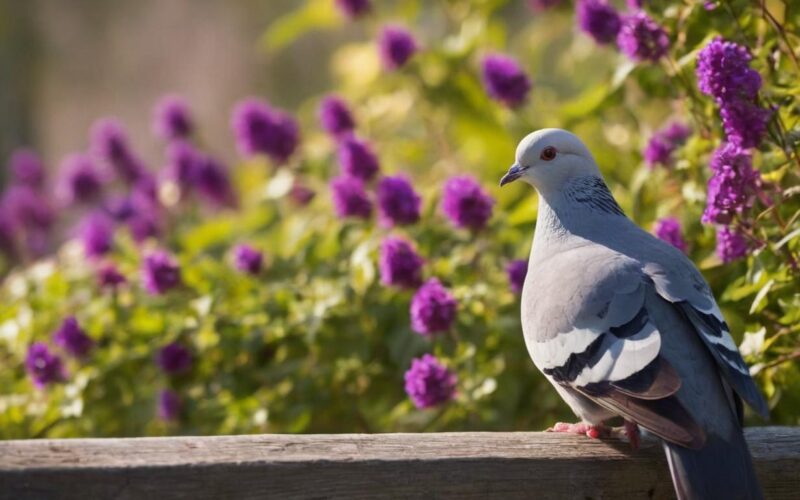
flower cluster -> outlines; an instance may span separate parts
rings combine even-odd
[[[576,11],[579,27],[599,44],[608,44],[616,40],[622,24],[621,18],[618,12],[604,0],[579,0],[576,6]]]
[[[405,390],[416,407],[421,409],[433,407],[449,401],[454,397],[457,383],[457,376],[440,363],[433,355],[425,354],[421,358],[413,359],[411,366],[405,374]]]
[[[379,212],[379,219],[384,226],[388,227],[412,224],[418,221],[420,217],[421,198],[416,192],[408,179],[403,176],[388,176],[381,179],[377,187],[377,196]]]
[[[342,98],[331,95],[324,98],[321,102],[318,109],[318,115],[320,123],[323,129],[335,138],[352,132],[355,128],[355,120],[346,102]]]
[[[730,224],[737,214],[742,214],[751,207],[760,185],[760,175],[752,169],[751,157],[748,153],[732,143],[724,143],[714,153],[711,163],[712,176],[709,181],[706,207],[701,220],[705,223]]]
[[[183,407],[183,403],[179,394],[172,390],[165,389],[159,392],[158,397],[157,414],[160,419],[168,422],[177,420]]]
[[[484,84],[490,96],[512,108],[520,106],[526,99],[532,85],[528,77],[516,61],[511,57],[501,54],[489,54],[482,59],[482,74]]]
[[[255,248],[246,244],[240,244],[234,248],[233,253],[234,264],[237,270],[250,274],[255,275],[261,271],[263,264],[263,254]]]
[[[180,268],[173,258],[168,252],[161,250],[157,250],[145,256],[142,268],[142,280],[144,288],[151,294],[156,295],[160,295],[181,284],[181,275]]]
[[[340,218],[352,217],[367,219],[371,216],[373,204],[365,189],[364,183],[359,178],[348,176],[340,176],[332,179],[330,183],[335,211]]]
[[[421,335],[428,336],[448,331],[455,319],[458,304],[450,292],[435,278],[431,278],[418,289],[412,300],[410,308],[412,329]]]
[[[670,165],[673,152],[684,143],[691,133],[691,131],[686,125],[676,122],[656,132],[650,139],[645,149],[643,154],[645,161],[651,168],[659,164],[666,166]]]
[[[621,51],[633,60],[640,61],[644,60],[657,61],[666,54],[669,48],[669,39],[665,30],[646,14],[640,10],[623,18],[617,37],[617,44]]]
[[[511,288],[514,293],[519,294],[522,292],[525,280],[528,270],[528,260],[518,259],[520,260],[514,260],[508,263],[506,270]]]
[[[163,347],[158,353],[156,357],[156,363],[163,372],[168,375],[177,375],[186,373],[191,369],[193,361],[192,355],[188,348],[177,342],[173,342]]]
[[[92,158],[84,154],[77,153],[69,155],[62,161],[59,172],[60,190],[59,196],[66,205],[77,203],[88,203],[97,200],[101,193],[102,181],[100,172]]]
[[[38,342],[31,345],[28,350],[25,362],[26,369],[34,384],[38,388],[43,388],[49,384],[62,381],[66,378],[66,371],[60,358],[50,350],[46,343]]]
[[[384,66],[388,70],[395,70],[404,66],[418,50],[418,45],[413,35],[406,28],[396,25],[390,25],[384,27],[380,35],[378,43],[380,56]]]
[[[83,245],[85,254],[89,257],[99,257],[107,253],[112,249],[114,232],[114,224],[112,219],[102,212],[93,212],[84,217],[80,225],[79,232]]]
[[[717,240],[716,253],[725,264],[742,258],[746,256],[749,248],[746,238],[740,233],[729,227],[723,226],[718,229],[717,234]]]
[[[155,134],[167,140],[180,139],[188,138],[193,133],[194,127],[193,119],[187,103],[183,97],[175,95],[167,95],[159,100],[154,110],[152,127]]]
[[[628,2],[632,12],[626,15],[622,15],[606,0],[579,0],[576,6],[577,22],[579,27],[599,44],[604,45],[615,42],[620,51],[635,61],[648,61],[655,62],[667,54],[670,44],[666,30],[640,9],[639,2]]]
[[[80,326],[74,316],[68,316],[62,323],[53,336],[54,343],[62,348],[74,357],[85,357],[94,346],[94,342],[85,332]]]
[[[655,225],[653,231],[658,238],[669,243],[683,252],[686,252],[687,248],[687,244],[683,237],[681,225],[680,221],[674,217],[665,217],[658,220]]]
[[[742,148],[757,147],[764,136],[771,113],[758,105],[757,98],[762,82],[761,75],[750,67],[751,55],[747,49],[735,43],[717,37],[698,53],[696,70],[699,90],[714,98],[719,106],[727,141]]]
[[[257,98],[248,98],[238,103],[234,109],[232,116],[231,125],[235,135],[238,149],[242,155],[249,156],[260,154],[265,154],[278,164],[284,164],[294,152],[299,144],[299,129],[296,121],[288,114],[272,108],[267,102]]]
[[[343,174],[366,181],[371,180],[378,172],[380,168],[378,158],[369,144],[365,141],[354,136],[348,136],[339,142],[338,149],[338,157],[340,166]]]
[[[456,176],[449,179],[445,184],[443,189],[442,208],[444,213],[456,227],[477,230],[482,229],[491,217],[494,201],[482,188],[474,178],[467,176]]]
[[[110,165],[120,178],[129,183],[133,184],[141,180],[143,176],[147,176],[147,169],[139,158],[132,150],[125,129],[118,120],[111,118],[106,118],[96,121],[92,126],[90,132],[90,145],[95,156]]]
[[[419,286],[422,282],[421,272],[424,261],[418,254],[410,243],[403,239],[395,237],[388,237],[383,240],[380,249],[379,266],[382,284],[389,286],[395,286],[403,288],[414,288]]]

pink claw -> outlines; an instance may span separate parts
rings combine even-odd
[[[634,422],[626,420],[624,422],[624,432],[630,443],[632,449],[637,450],[640,444],[640,433],[638,425]]]
[[[551,428],[546,430],[548,432],[552,432],[576,434],[585,435],[593,439],[597,439],[609,436],[609,429],[602,425],[594,425],[583,422],[572,424],[570,423],[558,422]]]

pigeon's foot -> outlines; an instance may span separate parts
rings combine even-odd
[[[593,425],[585,422],[581,422],[572,424],[570,423],[558,422],[552,427],[546,430],[546,432],[551,432],[575,434],[585,435],[591,438],[596,439],[609,437],[611,429],[600,424],[601,425]]]
[[[640,431],[638,425],[634,422],[624,420],[623,432],[627,438],[633,450],[638,450],[640,443]]]

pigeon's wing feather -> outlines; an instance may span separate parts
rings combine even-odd
[[[546,288],[550,293],[538,297],[539,320],[546,323],[544,329],[528,346],[535,363],[554,383],[577,391],[599,405],[640,424],[666,440],[691,447],[701,446],[705,438],[703,431],[674,395],[681,388],[681,379],[670,363],[660,355],[662,335],[651,318],[645,303],[645,297],[652,285],[639,267],[613,257],[604,259],[590,253],[586,258],[587,266],[578,271],[584,276],[590,272],[591,287],[583,287],[584,280],[576,278],[574,286],[592,291],[583,295],[569,291],[571,280],[564,279],[558,292],[555,286]],[[564,289],[571,300],[566,314],[559,308],[564,302]],[[559,324],[560,315],[556,311],[562,311],[564,322]],[[595,248],[586,252],[602,253]]]
[[[686,318],[692,324],[714,359],[725,379],[742,399],[746,402],[764,418],[768,418],[768,406],[751,377],[748,368],[730,334],[730,330],[721,313],[707,284],[694,266],[685,266],[684,258],[681,254],[675,265],[668,267],[652,263],[645,266],[644,271],[653,281],[656,290],[660,296],[678,307]]]

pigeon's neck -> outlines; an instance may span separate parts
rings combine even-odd
[[[540,192],[539,207],[532,254],[544,257],[544,252],[550,253],[563,251],[590,242],[598,242],[604,235],[611,232],[624,230],[631,222],[626,216],[601,178],[592,176],[573,178],[561,190]]]

